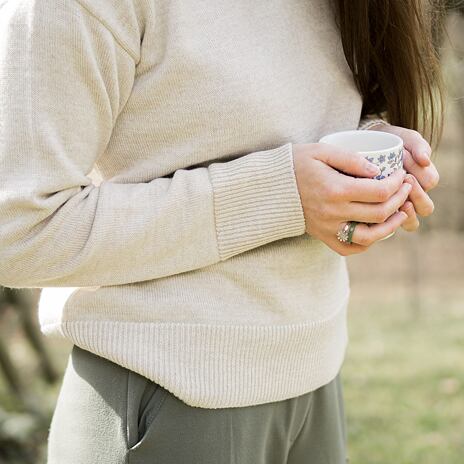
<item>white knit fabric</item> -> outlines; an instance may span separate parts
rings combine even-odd
[[[342,365],[347,342],[346,311],[350,288],[345,259],[305,232],[305,220],[295,177],[292,144],[316,142],[325,133],[359,127],[362,102],[347,64],[328,0],[301,1],[143,0],[7,0],[0,3],[0,284],[14,288],[43,288],[38,314],[43,333],[66,337],[74,343],[156,381],[190,405],[207,408],[237,407],[286,399],[309,392],[332,380]],[[103,179],[97,186],[90,177],[92,169]]]

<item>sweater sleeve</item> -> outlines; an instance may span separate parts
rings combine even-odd
[[[291,143],[247,154],[227,162],[218,162],[194,169],[179,169],[170,177],[159,177],[148,182],[119,183],[106,180],[95,186],[88,174],[105,150],[117,117],[129,95],[134,81],[136,62],[133,56],[104,24],[76,2],[64,0],[34,2],[17,0],[0,3],[0,284],[13,288],[78,287],[125,284],[164,277],[208,266],[273,241],[303,234],[305,230],[304,216],[295,176]]]
[[[375,125],[379,124],[383,124],[387,125],[389,124],[387,120],[379,117],[375,115],[367,115],[362,118],[361,119],[358,126],[358,130],[367,130],[374,126]]]

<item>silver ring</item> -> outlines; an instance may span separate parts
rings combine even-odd
[[[352,242],[352,238],[354,231],[355,227],[359,223],[355,221],[348,221],[343,227],[338,230],[337,234],[337,238],[340,242],[345,243],[351,244]]]

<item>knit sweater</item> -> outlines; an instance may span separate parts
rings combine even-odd
[[[346,318],[349,282],[345,259],[305,231],[305,220],[294,171],[293,144],[314,142],[329,132],[359,128],[362,100],[346,61],[331,7],[328,0],[273,0],[264,2],[209,0],[0,0],[0,284],[12,288],[43,288],[37,314],[43,334],[64,337],[79,346],[153,380],[190,405],[205,408],[240,407],[282,400],[309,392],[333,380],[342,365],[348,340]],[[92,181],[92,172],[101,177],[101,182]]]

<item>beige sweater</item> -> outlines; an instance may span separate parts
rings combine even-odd
[[[292,144],[316,142],[325,133],[359,127],[362,102],[345,59],[329,3],[325,0],[275,0],[263,2],[208,0],[0,0],[0,284],[14,288],[44,288],[38,309],[42,332],[66,337],[75,344],[152,379],[190,405],[207,408],[236,407],[282,400],[309,392],[334,379],[342,364],[347,343],[346,309],[349,296],[349,283],[345,259],[305,232],[305,222],[293,166]],[[91,181],[91,171],[101,176],[101,183]]]

